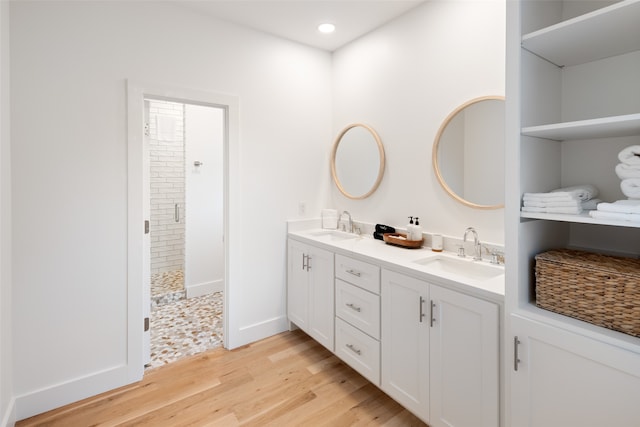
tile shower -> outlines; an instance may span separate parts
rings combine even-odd
[[[185,198],[185,158],[184,135],[184,104],[154,100],[149,100],[149,136],[150,192],[151,288],[152,306],[185,298],[184,276],[185,244],[185,224],[184,220]]]

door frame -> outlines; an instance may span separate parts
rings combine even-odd
[[[231,290],[230,260],[233,256],[232,233],[233,224],[230,213],[234,211],[232,204],[237,201],[229,195],[239,193],[230,191],[238,184],[239,134],[239,106],[238,98],[234,96],[127,80],[127,115],[128,151],[127,170],[128,174],[127,187],[127,257],[128,261],[127,276],[127,311],[128,315],[127,328],[127,364],[128,380],[132,382],[142,379],[144,372],[143,336],[144,322],[143,304],[144,298],[143,274],[144,250],[143,238],[144,234],[144,191],[143,187],[144,159],[144,99],[147,98],[221,108],[225,110],[225,138],[223,152],[223,173],[224,227],[225,279],[223,297],[223,346],[228,349],[230,324],[227,312],[230,306]]]

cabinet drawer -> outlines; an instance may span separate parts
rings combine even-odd
[[[374,294],[338,279],[335,280],[336,304],[336,315],[347,322],[376,339],[380,339],[380,299],[379,295]]]
[[[380,343],[361,331],[345,322],[339,318],[336,318],[336,331],[335,335],[336,341],[336,355],[346,363],[378,387],[380,384]]]
[[[335,273],[336,277],[367,290],[376,294],[380,294],[380,268],[377,266],[340,255],[336,255],[335,260]]]

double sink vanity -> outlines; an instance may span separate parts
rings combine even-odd
[[[461,257],[451,252],[434,252],[429,248],[407,249],[389,245],[370,237],[333,230],[314,228],[312,221],[288,222],[288,249],[287,306],[288,319],[401,404],[431,426],[499,426],[501,417],[500,335],[504,295],[504,267],[484,260],[474,261],[471,256]]]

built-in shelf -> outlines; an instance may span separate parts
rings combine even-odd
[[[592,119],[543,125],[522,128],[521,133],[524,135],[561,141],[564,140],[572,140],[627,136],[640,135],[640,113],[633,114]]]
[[[553,214],[543,213],[521,212],[520,213],[521,218],[555,221],[601,225],[606,225],[622,227],[640,228],[640,222],[599,219],[591,217],[587,211],[580,214]]]
[[[620,55],[640,50],[640,0],[626,0],[584,15],[559,23],[522,36],[522,47],[538,55],[559,66],[571,66],[585,63],[613,56]]]

